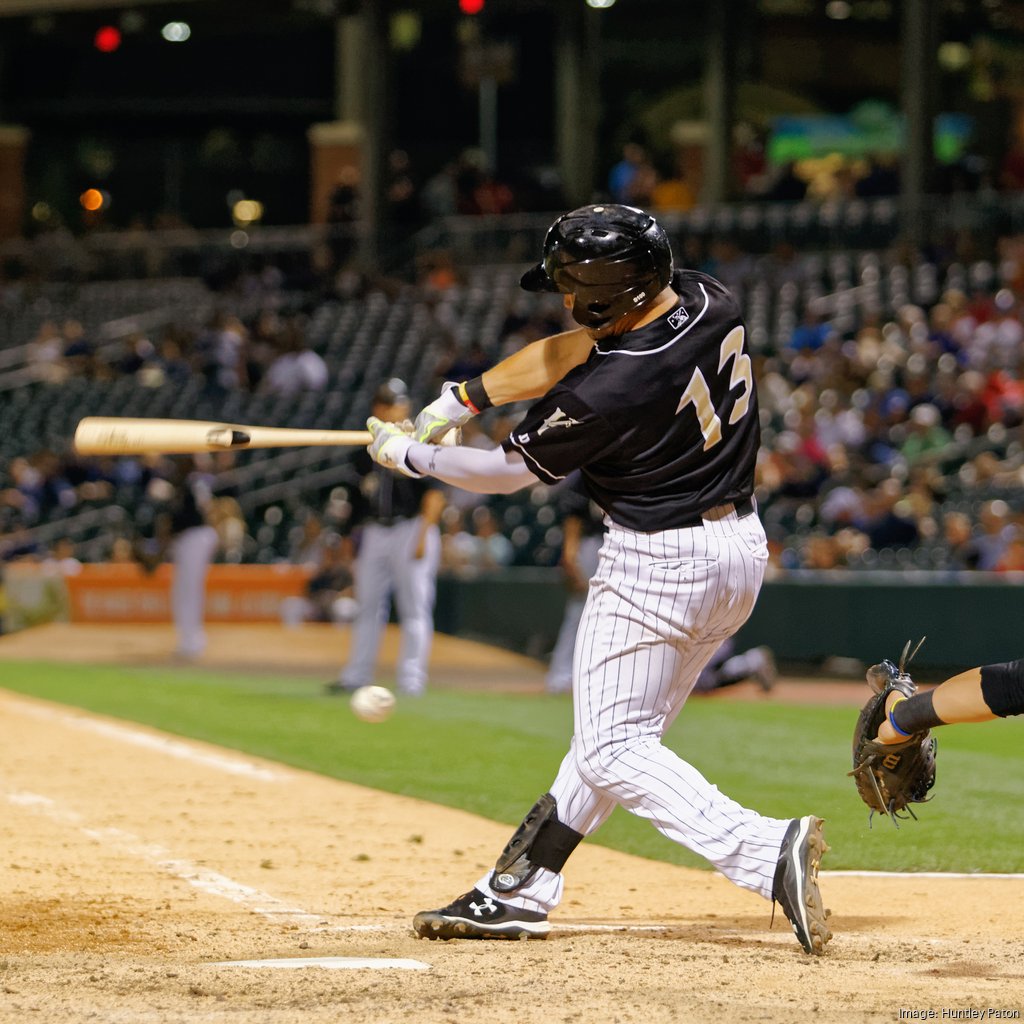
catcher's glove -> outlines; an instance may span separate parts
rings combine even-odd
[[[860,797],[870,809],[869,824],[875,812],[891,815],[894,825],[904,809],[916,819],[909,804],[926,801],[936,778],[936,741],[928,730],[915,733],[898,743],[882,743],[876,741],[880,725],[886,720],[886,702],[894,690],[909,698],[918,689],[904,668],[923,643],[923,637],[908,658],[910,642],[905,646],[898,667],[888,660],[867,670],[867,680],[876,692],[860,711],[853,737],[853,770],[847,774],[854,777]]]

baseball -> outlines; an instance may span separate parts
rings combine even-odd
[[[355,690],[350,701],[351,710],[357,717],[364,721],[374,723],[384,721],[390,716],[394,709],[396,701],[393,692],[385,687],[374,685],[368,685]]]

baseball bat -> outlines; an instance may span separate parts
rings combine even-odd
[[[191,420],[118,417],[85,417],[78,423],[74,438],[74,449],[81,455],[124,455],[153,453],[176,454],[262,448],[313,446],[367,446],[372,440],[371,432],[356,430],[325,430],[255,426]]]

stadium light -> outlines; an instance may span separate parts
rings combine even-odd
[[[103,53],[111,53],[116,51],[120,47],[122,40],[122,35],[120,30],[116,26],[110,25],[104,25],[97,30],[94,37],[94,45],[97,50]]]
[[[175,43],[185,42],[191,37],[191,29],[188,23],[180,21],[174,21],[165,24],[161,30],[161,34],[164,40]]]
[[[616,0],[585,0],[588,6],[594,9],[607,9],[613,6]]]

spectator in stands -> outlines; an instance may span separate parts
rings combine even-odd
[[[989,571],[995,570],[1005,555],[1015,534],[1009,507],[1005,501],[997,499],[986,502],[981,506],[979,517],[979,531],[974,537],[971,543],[977,554],[975,565],[978,570]]]
[[[411,161],[407,152],[401,149],[395,149],[388,155],[387,172],[387,179],[385,188],[386,214],[388,221],[397,228],[403,230],[414,230],[420,224],[420,201]]]
[[[317,561],[311,565],[314,570],[306,585],[304,595],[283,599],[281,607],[281,618],[286,626],[296,626],[303,622],[332,623],[339,626],[351,622],[355,617],[358,608],[353,594],[352,549],[348,540],[334,533],[325,533],[319,538]]]
[[[1011,528],[1006,549],[995,566],[995,572],[1024,572],[1024,532],[1019,525]]]
[[[464,350],[456,349],[450,353],[451,358],[446,366],[438,367],[438,375],[447,380],[459,381],[472,378],[479,375],[491,367],[494,361],[488,356],[481,343],[474,338]]]
[[[196,342],[196,353],[205,382],[207,392],[214,396],[223,396],[247,385],[246,362],[247,333],[244,326],[237,317],[218,311],[212,317]]]
[[[968,346],[972,364],[1000,370],[1015,371],[1024,355],[1024,328],[1019,317],[1016,296],[1008,289],[1002,288],[994,296],[992,315],[990,319],[977,325]]]
[[[320,516],[311,511],[307,511],[299,526],[290,530],[287,557],[288,562],[294,565],[318,565],[322,560],[325,545],[329,539]]]
[[[805,350],[815,351],[823,347],[826,342],[834,333],[834,328],[822,314],[808,306],[802,323],[795,328],[789,342],[791,348],[798,351]]]
[[[917,543],[919,536],[918,528],[905,504],[900,504],[903,496],[901,483],[891,478],[884,481],[866,495],[865,516],[859,526],[867,535],[873,549],[910,547]]]
[[[500,530],[499,524],[493,512],[485,505],[480,505],[472,511],[471,516],[473,528],[470,562],[476,570],[492,570],[499,569],[511,564],[514,556],[513,546]]]
[[[697,197],[686,178],[686,156],[680,149],[672,155],[672,168],[669,174],[663,177],[659,176],[650,190],[650,208],[656,213],[685,213],[697,205]]]
[[[942,518],[942,538],[944,546],[946,567],[958,569],[977,569],[979,552],[972,539],[972,521],[966,513],[955,511],[947,511]]]
[[[248,534],[246,521],[240,505],[236,498],[225,495],[211,497],[207,511],[207,520],[216,532],[218,540],[218,549],[225,562],[236,564],[244,562],[247,552],[247,547],[253,547],[254,543]]]
[[[908,427],[908,435],[901,448],[901,454],[909,465],[913,465],[917,462],[931,458],[946,449],[951,441],[951,436],[942,425],[940,413],[935,405],[927,403],[917,405],[911,410]]]
[[[93,375],[96,367],[95,360],[95,347],[92,342],[87,336],[83,324],[74,318],[65,321],[62,326],[63,346],[63,357],[64,363],[71,375],[88,377]]]
[[[459,575],[465,575],[467,570],[471,571],[473,540],[472,535],[466,527],[465,511],[457,505],[451,504],[444,509],[440,522],[441,534],[441,547],[440,566],[441,570]]]
[[[620,159],[610,169],[608,177],[608,190],[614,202],[635,206],[635,180],[639,170],[648,160],[647,149],[639,137],[633,136],[623,145]]]
[[[26,363],[34,369],[36,379],[52,384],[62,383],[68,377],[69,369],[63,360],[65,341],[53,320],[44,320],[34,336],[27,346]]]
[[[329,371],[324,358],[307,346],[300,330],[294,323],[288,323],[279,336],[279,354],[269,365],[260,390],[266,393],[285,396],[326,390],[329,380]]]
[[[359,191],[360,175],[358,169],[353,165],[343,167],[337,177],[333,188],[329,196],[326,217],[328,228],[328,242],[333,260],[333,270],[338,271],[348,266],[355,252],[357,243],[356,226],[360,218],[360,206]]]

